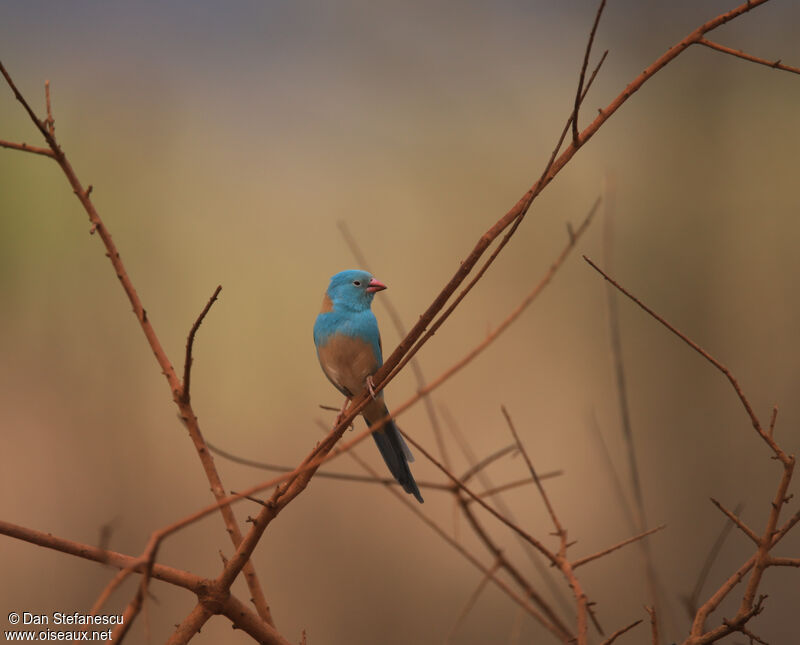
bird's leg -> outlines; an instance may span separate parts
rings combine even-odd
[[[366,385],[369,392],[373,400],[376,398],[376,395],[374,387],[374,381],[372,375],[368,375],[366,378]]]

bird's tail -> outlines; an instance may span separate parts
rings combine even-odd
[[[423,500],[416,482],[410,470],[408,462],[414,461],[414,457],[396,426],[393,420],[389,420],[379,429],[373,432],[372,435],[392,475],[402,486],[405,492],[413,495],[421,504]],[[364,418],[369,426],[373,423],[365,416]],[[389,413],[383,405],[383,415]],[[381,418],[376,415],[375,420]]]

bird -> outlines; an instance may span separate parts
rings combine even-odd
[[[383,364],[381,341],[377,320],[371,309],[374,294],[388,288],[368,272],[361,270],[345,270],[332,276],[323,298],[321,310],[315,321],[313,332],[317,355],[321,367],[328,379],[346,398],[339,419],[343,414],[349,401],[367,388],[372,397],[361,413],[368,427],[389,415],[382,391],[375,394],[372,376]],[[422,504],[423,500],[408,463],[415,459],[392,419],[388,419],[371,434],[392,475],[407,493],[411,494]]]

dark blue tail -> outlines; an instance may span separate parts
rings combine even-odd
[[[389,420],[381,429],[375,431],[372,435],[392,475],[402,486],[406,493],[413,494],[419,502],[423,504],[423,499],[409,467],[408,462],[413,460],[413,456],[393,421]],[[368,426],[371,423],[367,420]]]

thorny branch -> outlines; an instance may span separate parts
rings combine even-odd
[[[626,289],[584,255],[584,260],[608,282],[703,357],[727,378],[748,415],[757,434],[769,447],[782,466],[783,472],[777,488],[763,534],[759,536],[745,525],[736,515],[721,506],[716,500],[711,500],[755,543],[757,550],[744,565],[725,582],[709,600],[698,609],[694,618],[690,635],[683,645],[703,645],[714,642],[735,631],[741,631],[750,619],[761,612],[764,596],[756,597],[763,574],[768,567],[775,564],[770,552],[784,534],[777,527],[781,512],[789,499],[787,492],[792,478],[795,461],[794,456],[786,454],[774,440],[774,427],[777,413],[774,407],[769,429],[765,431],[737,380],[728,368]],[[737,612],[732,620],[725,620],[717,627],[706,631],[705,625],[709,616],[752,569]]]
[[[189,334],[184,380],[180,382],[154,330],[111,237],[91,200],[91,186],[84,189],[56,139],[49,87],[46,83],[47,119],[39,120],[0,62],[0,72],[48,145],[40,149],[23,143],[0,141],[0,147],[51,157],[58,163],[89,217],[92,233],[97,232],[150,346],[168,382],[173,397],[192,438],[216,499],[216,503],[153,534],[143,555],[136,559],[102,550],[98,552],[19,527],[0,522],[0,532],[27,541],[93,559],[143,574],[142,584],[128,611],[138,611],[149,577],[167,580],[197,593],[200,602],[184,620],[170,642],[186,642],[212,614],[226,614],[236,625],[249,624],[248,633],[261,642],[286,643],[274,630],[267,602],[249,558],[267,526],[289,502],[302,492],[320,464],[332,457],[335,444],[368,400],[365,392],[354,400],[340,422],[293,471],[238,495],[226,496],[215,467],[202,436],[189,397],[191,347],[196,330],[213,301],[213,297]],[[583,130],[578,132],[578,109],[607,54],[603,55],[587,83],[583,84],[596,30],[606,0],[599,7],[586,50],[572,114],[544,172],[519,201],[484,233],[443,289],[375,375],[376,390],[382,389],[440,326],[482,276],[519,227],[534,200],[596,132],[644,83],[694,43],[766,65],[765,61],[719,46],[705,38],[706,34],[768,1],[751,0],[705,23],[668,50],[638,76]],[[773,438],[774,419],[765,432],[731,372],[636,299],[637,303],[698,351],[726,375],[746,409],[756,430],[785,468],[763,535],[758,538],[758,550],[698,612],[688,644],[707,643],[733,631],[744,631],[746,622],[762,610],[763,597],[754,600],[763,571],[769,566],[797,566],[791,558],[773,558],[769,552],[800,518],[798,513],[778,528],[780,513],[785,504],[795,458],[783,452]],[[162,538],[213,510],[220,510],[236,550],[216,579],[208,581],[159,565],[154,558]],[[540,549],[563,572],[574,592],[578,608],[578,643],[585,642],[589,604],[566,557],[566,531],[560,528],[561,545],[558,555],[550,552],[535,538],[504,518],[441,465],[437,464],[459,490]],[[230,506],[237,498],[278,484],[245,537],[241,534]],[[705,618],[751,569],[752,573],[736,616],[713,630],[704,633]],[[243,570],[260,618],[228,594],[231,583]],[[478,350],[421,390],[410,402],[395,411],[395,415],[434,389],[492,341],[492,336]],[[492,244],[505,231],[505,236],[469,283],[442,314],[438,315]],[[365,433],[340,447],[344,450],[360,441],[385,420],[381,420]],[[566,148],[557,156],[569,127],[573,136]],[[769,66],[787,71],[798,71],[777,61]],[[418,443],[407,437],[420,452],[427,454]],[[608,639],[609,643],[626,630],[620,630]],[[551,508],[553,522],[560,526]]]

